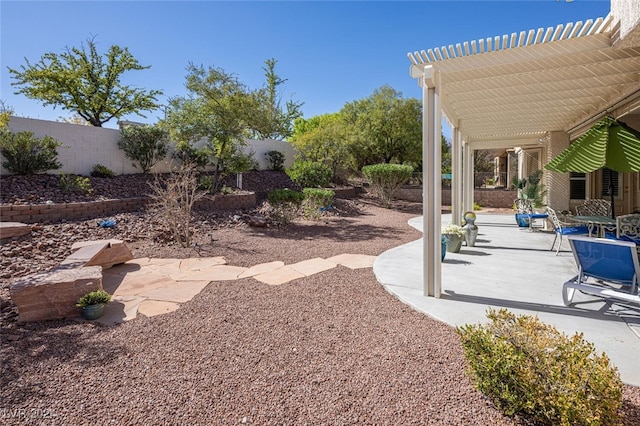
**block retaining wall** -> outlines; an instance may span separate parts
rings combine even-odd
[[[512,208],[515,197],[517,199],[517,190],[489,189],[479,188],[474,190],[474,201],[484,207],[503,208]],[[407,187],[400,188],[395,198],[403,200],[418,202],[422,202],[422,187]],[[451,205],[451,189],[442,189],[442,196],[441,205],[446,206]]]
[[[0,221],[7,222],[36,223],[48,223],[69,220],[99,218],[123,212],[128,212],[144,210],[151,199],[147,197],[138,198],[103,200],[98,201],[54,204],[8,205],[0,205]],[[199,210],[226,211],[250,209],[256,206],[257,202],[256,194],[252,192],[241,194],[231,194],[227,195],[219,194],[206,196],[194,204],[194,209]],[[351,198],[357,196],[356,188],[335,189],[337,198]]]
[[[143,210],[151,200],[149,197],[137,198],[105,200],[85,202],[54,204],[8,205],[0,205],[0,220],[4,222],[41,223],[57,222],[66,220],[87,219],[97,218],[123,212],[129,212]],[[256,198],[254,193],[242,194],[207,196],[194,205],[194,209],[205,209],[218,211],[235,210],[256,207]]]

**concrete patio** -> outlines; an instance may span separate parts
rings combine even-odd
[[[476,221],[480,231],[474,248],[463,246],[459,253],[447,253],[442,265],[442,297],[436,298],[423,296],[423,244],[421,239],[389,250],[376,258],[373,268],[376,277],[390,293],[417,310],[453,326],[486,322],[487,308],[506,308],[515,313],[538,316],[541,321],[554,325],[557,329],[570,335],[582,331],[585,339],[595,344],[597,351],[604,351],[619,370],[623,382],[640,387],[640,369],[637,362],[640,351],[640,307],[633,308],[609,303],[580,294],[574,300],[580,302],[571,308],[563,306],[561,289],[564,282],[576,274],[575,264],[567,239],[563,241],[559,256],[550,250],[554,236],[551,232],[538,231],[532,232],[515,224],[513,214],[480,214]],[[408,224],[422,231],[422,216],[410,220]],[[442,224],[451,221],[451,215],[442,215]]]

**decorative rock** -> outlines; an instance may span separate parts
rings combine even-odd
[[[108,242],[102,242],[83,246],[76,250],[64,260],[61,262],[60,266],[67,268],[74,268],[72,267],[80,268],[86,265],[91,266],[87,264],[96,257],[108,247]]]
[[[104,269],[107,269],[115,265],[123,263],[133,259],[132,253],[122,240],[112,239],[107,240],[101,240],[81,242],[74,243],[72,246],[72,251],[80,250],[85,247],[94,245],[107,244],[106,248],[98,253],[87,262],[85,266],[100,266]]]
[[[4,239],[9,238],[26,235],[31,233],[31,227],[27,224],[16,222],[0,222],[0,239]]]
[[[248,220],[248,224],[249,226],[258,227],[267,227],[268,225],[267,221],[264,217],[260,216],[250,216]]]
[[[82,312],[76,305],[78,299],[85,293],[102,289],[102,269],[98,266],[66,269],[63,266],[47,272],[34,274],[14,281],[9,288],[11,298],[18,309],[19,316],[18,321],[25,322],[64,318],[77,316]]]

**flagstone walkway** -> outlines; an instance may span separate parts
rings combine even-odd
[[[340,265],[353,269],[373,267],[375,256],[345,253],[325,259],[315,258],[288,265],[281,261],[260,264],[249,268],[227,265],[224,257],[193,258],[187,259],[161,259],[145,258],[135,259],[103,271],[103,288],[112,295],[112,302],[106,307],[104,315],[96,321],[106,325],[112,325],[133,319],[140,313],[149,317],[174,311],[200,293],[210,282],[236,280],[250,277],[268,285],[279,285],[334,268]]]

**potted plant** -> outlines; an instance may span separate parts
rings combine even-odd
[[[447,237],[449,243],[447,247],[447,251],[456,253],[459,252],[464,238],[465,232],[461,226],[453,224],[450,224],[442,227],[441,234]]]
[[[446,235],[441,235],[441,260],[442,262],[445,258],[446,253],[448,245],[449,245],[449,240]]]
[[[85,294],[78,299],[77,306],[82,307],[83,313],[83,317],[88,320],[94,320],[100,318],[104,311],[104,306],[111,301],[111,295],[103,290],[97,290]]]

